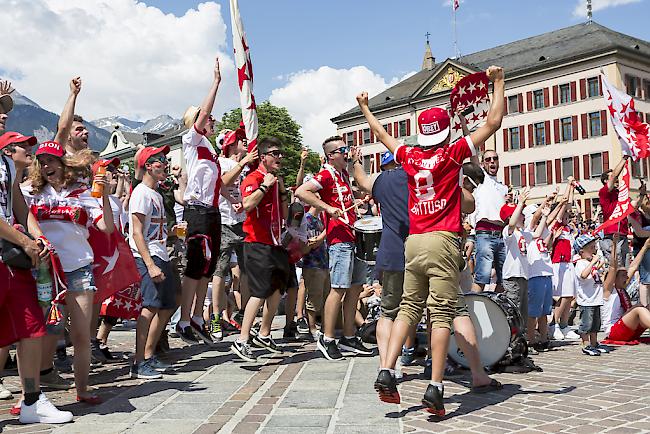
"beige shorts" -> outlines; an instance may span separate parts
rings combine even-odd
[[[322,313],[323,304],[325,299],[329,293],[330,287],[330,281],[329,270],[325,269],[309,268],[303,268],[302,273],[307,297],[306,302],[306,309],[311,312]]]

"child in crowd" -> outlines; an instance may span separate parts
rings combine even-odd
[[[601,326],[601,307],[603,303],[603,283],[600,270],[605,265],[605,261],[597,254],[596,238],[588,234],[583,234],[577,238],[574,247],[580,256],[580,258],[575,265],[576,281],[576,297],[580,312],[581,322],[578,330],[581,336],[583,345],[582,352],[590,356],[598,356],[602,353],[609,353],[608,349],[598,343],[597,334]]]

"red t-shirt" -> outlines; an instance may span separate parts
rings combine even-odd
[[[342,209],[350,208],[354,203],[354,197],[350,186],[349,175],[345,170],[341,174],[329,164],[310,180],[317,186],[322,201],[329,205]],[[354,242],[355,238],[353,227],[356,220],[356,213],[353,208],[338,219],[333,219],[329,218],[326,223],[327,237],[327,241],[329,245],[346,242]]]
[[[599,202],[601,206],[603,215],[603,222],[607,221],[613,212],[618,202],[618,189],[614,188],[610,192],[605,184],[599,191]],[[618,233],[622,235],[628,235],[628,226],[627,219],[624,219],[619,222],[608,226],[603,229],[603,234],[613,234]]]
[[[562,234],[559,238],[554,241],[554,245],[552,251],[551,259],[552,263],[559,263],[563,262],[567,263],[571,262],[573,256],[572,239],[569,228],[565,226]]]
[[[467,136],[449,145],[433,149],[424,149],[417,147],[399,146],[395,153],[396,161],[401,164],[408,175],[410,234],[416,234],[440,231],[461,232],[461,197],[460,176],[463,160],[477,153],[470,138]]]
[[[244,241],[249,242],[263,243],[269,245],[279,245],[280,235],[280,224],[281,220],[278,187],[276,182],[272,187],[270,187],[260,202],[257,207],[247,212],[246,219],[243,224],[243,230],[246,234]],[[254,193],[263,182],[265,174],[258,169],[248,174],[242,182],[240,187],[244,198],[249,196]]]

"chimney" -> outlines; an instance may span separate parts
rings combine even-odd
[[[429,70],[429,71],[433,70],[435,63],[435,58],[432,53],[430,45],[428,39],[425,47],[425,51],[422,66],[422,70]]]

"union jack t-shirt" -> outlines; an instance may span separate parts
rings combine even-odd
[[[132,193],[129,203],[129,221],[130,223],[129,244],[135,257],[141,257],[134,240],[133,235],[133,222],[135,218],[134,214],[139,214],[144,216],[143,234],[151,256],[156,256],[165,261],[169,261],[169,258],[166,247],[167,233],[167,224],[163,198],[157,191],[150,188],[143,183],[139,183],[135,188]]]

